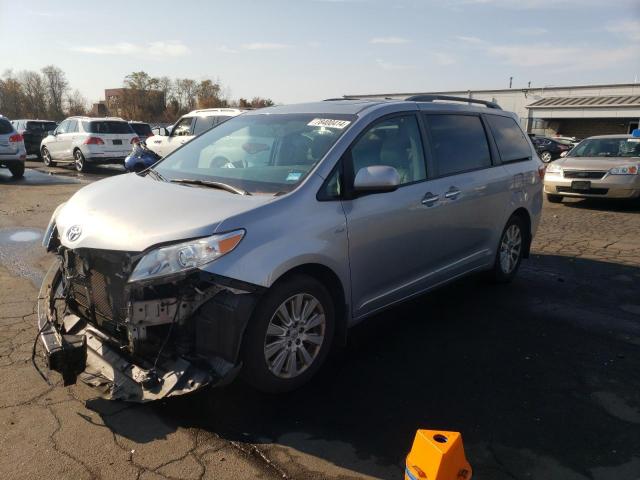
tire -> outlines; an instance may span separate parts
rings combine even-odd
[[[244,366],[242,375],[246,382],[258,390],[270,393],[282,393],[297,389],[310,380],[325,361],[331,349],[335,328],[335,308],[333,298],[325,287],[318,280],[306,275],[295,275],[274,285],[260,301],[248,325],[243,342],[242,355]],[[304,318],[306,318],[307,330],[305,331]],[[300,313],[306,313],[304,317],[300,319]],[[296,304],[299,313],[295,316]]]
[[[518,215],[511,216],[503,230],[498,247],[492,273],[493,280],[498,283],[507,283],[511,282],[517,273],[522,260],[526,244],[526,234],[527,230],[524,220]]]
[[[75,150],[74,151],[74,165],[75,167],[78,172],[87,172],[89,168],[89,167],[81,150],[77,149]]]
[[[42,147],[41,152],[41,158],[42,158],[45,165],[49,167],[55,167],[56,163],[52,160],[50,153],[46,147]]]
[[[9,169],[14,179],[20,179],[24,177],[25,166],[24,163],[16,163],[18,164],[13,164],[9,166]]]
[[[545,163],[548,163],[552,161],[552,156],[551,152],[547,151],[544,151],[539,154],[540,159]]]
[[[563,196],[559,195],[551,194],[546,194],[546,196],[547,200],[551,203],[561,203],[563,199]]]

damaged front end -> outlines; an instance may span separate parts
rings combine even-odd
[[[83,248],[70,249],[59,244],[48,247],[56,251],[57,260],[45,277],[38,299],[38,325],[48,367],[61,373],[65,385],[76,383],[77,376],[84,382],[98,388],[109,398],[143,402],[189,393],[208,385],[222,385],[232,380],[240,369],[239,352],[243,333],[262,289],[254,285],[219,276],[197,269],[171,276],[129,283],[130,274],[144,254]]]

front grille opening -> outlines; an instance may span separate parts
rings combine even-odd
[[[610,189],[604,188],[600,188],[578,189],[574,189],[570,187],[556,187],[557,193],[574,193],[579,194],[602,195],[606,195]]]
[[[563,173],[564,178],[581,179],[602,179],[605,175],[607,171],[593,171],[571,170],[564,170]]]

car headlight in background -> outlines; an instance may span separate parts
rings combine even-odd
[[[560,173],[562,172],[562,168],[558,165],[551,163],[547,165],[546,169],[546,173]]]
[[[224,234],[220,234],[176,244],[158,248],[146,254],[137,264],[128,281],[131,282],[169,275],[194,269],[206,264],[232,251],[240,242],[245,234],[245,230],[237,230]]]
[[[626,165],[624,166],[620,166],[612,168],[609,172],[610,174],[615,175],[637,175],[638,173],[638,165]]]

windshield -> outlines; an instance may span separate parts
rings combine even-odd
[[[204,133],[162,160],[154,169],[169,180],[184,179],[194,179],[221,182],[252,193],[270,193],[289,192],[295,188],[321,159],[355,119],[354,115],[320,114],[258,114],[237,116]]]
[[[574,157],[636,157],[640,156],[640,139],[621,137],[623,138],[603,138],[587,139],[583,141],[572,150],[569,156]]]

